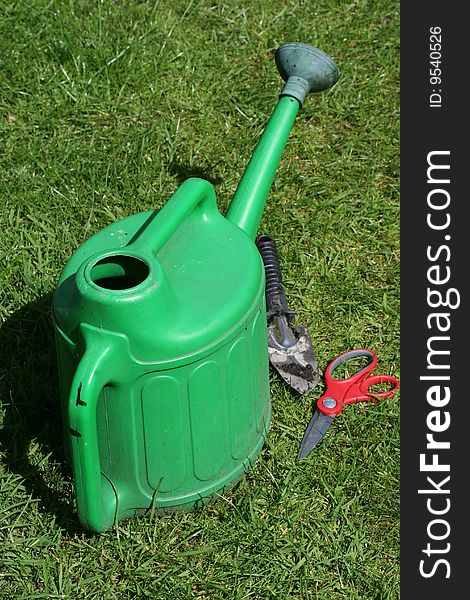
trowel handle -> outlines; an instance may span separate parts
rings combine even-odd
[[[291,317],[294,313],[288,310],[287,302],[284,290],[276,246],[274,240],[267,235],[259,235],[256,240],[256,244],[264,263],[266,276],[266,286],[265,290],[266,296],[266,305],[268,318],[274,315],[286,314]]]

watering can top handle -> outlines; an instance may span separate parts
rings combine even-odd
[[[143,231],[139,231],[137,235],[129,242],[128,247],[137,250],[144,250],[153,254],[159,251],[191,211],[200,204],[204,205],[206,211],[214,210],[216,206],[215,192],[213,187],[208,181],[193,177],[184,181],[173,195],[147,225]]]
[[[296,98],[302,106],[308,93],[321,91],[332,87],[337,81],[340,75],[339,69],[331,57],[317,48],[307,44],[298,42],[284,44],[278,48],[275,54],[275,61],[280,74],[286,83],[280,96],[290,96]]]

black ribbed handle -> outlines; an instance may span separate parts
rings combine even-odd
[[[287,303],[284,290],[276,246],[274,241],[269,235],[259,235],[256,240],[256,244],[264,263],[266,276],[266,305],[268,318],[274,315],[286,314],[291,317],[294,313],[288,310]]]

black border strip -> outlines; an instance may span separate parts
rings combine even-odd
[[[469,333],[467,256],[470,259],[466,180],[469,151],[465,148],[468,128],[466,47],[468,25],[459,3],[429,1],[420,5],[410,2],[401,4],[401,344],[401,518],[401,598],[406,599],[424,598],[428,600],[467,596],[468,555],[467,536],[470,531],[466,510],[470,451],[467,447],[470,397],[463,377],[470,367],[466,365],[466,341]],[[441,70],[439,79],[431,80],[431,69]]]

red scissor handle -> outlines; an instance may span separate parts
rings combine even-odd
[[[398,390],[400,383],[395,377],[387,375],[369,375],[377,365],[378,359],[376,353],[369,349],[361,348],[346,352],[333,360],[328,366],[325,373],[326,390],[324,395],[318,400],[317,407],[319,411],[328,416],[336,416],[341,413],[345,405],[357,402],[366,401],[376,402],[378,398],[389,398]],[[368,364],[346,379],[337,379],[333,377],[334,370],[342,364],[350,360],[365,355],[369,360]],[[393,386],[389,390],[378,392],[371,392],[370,387],[380,383],[389,383]]]

